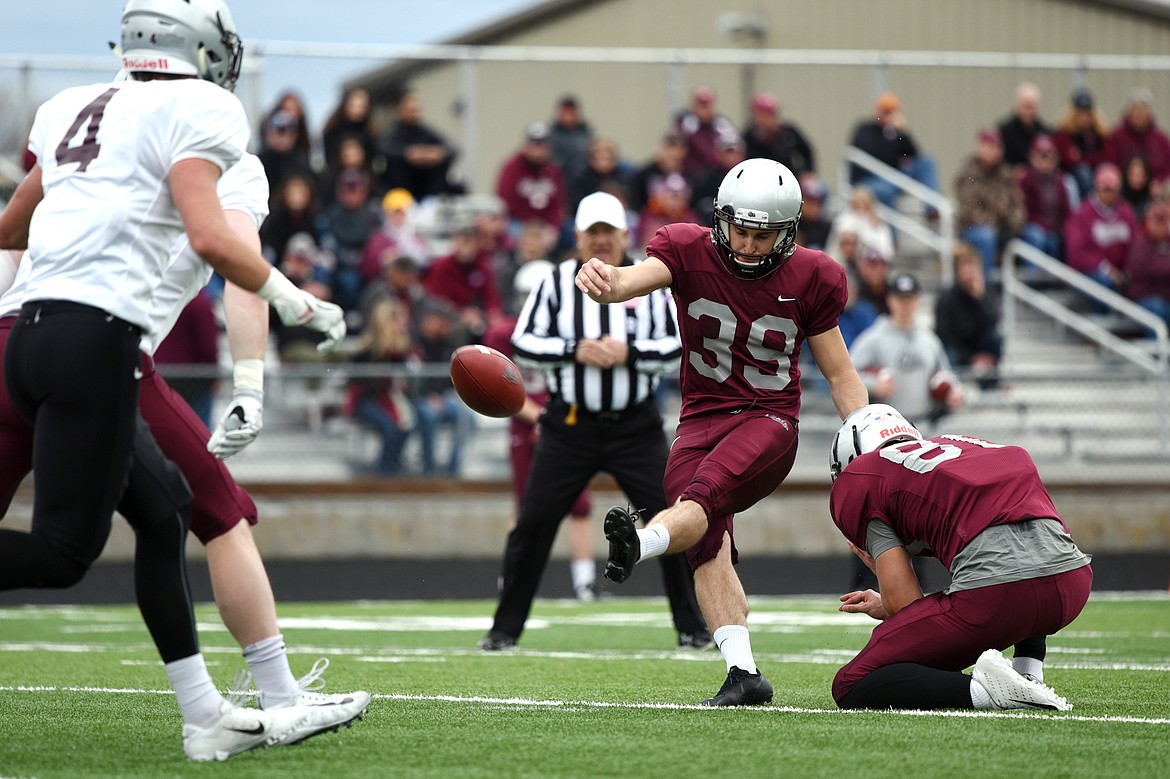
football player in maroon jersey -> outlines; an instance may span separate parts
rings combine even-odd
[[[851,414],[837,434],[830,453],[832,518],[857,556],[876,573],[880,590],[855,591],[840,597],[842,612],[862,613],[881,621],[863,650],[836,674],[831,692],[841,708],[1072,709],[1071,705],[1041,681],[1045,637],[1065,627],[1079,614],[1090,595],[1092,576],[1089,557],[1078,549],[1057,512],[1030,456],[1024,449],[960,435],[943,435],[926,439],[891,406],[875,403]],[[951,570],[952,582],[946,590],[924,596],[909,560],[913,554],[932,554]],[[1015,660],[1009,663],[999,650],[1016,645]],[[973,664],[972,676],[960,672]]]
[[[627,579],[639,559],[685,551],[695,574],[696,595],[729,670],[722,689],[703,703],[712,707],[769,703],[774,691],[754,662],[747,627],[748,601],[733,566],[738,560],[731,519],[774,491],[788,474],[796,457],[800,384],[799,355],[805,343],[828,384],[838,413],[843,417],[867,403],[866,389],[851,362],[836,322],[848,298],[845,269],[826,255],[794,244],[803,199],[796,177],[783,165],[768,159],[745,160],[727,173],[714,200],[713,228],[681,223],[663,226],[649,243],[645,262],[617,268],[591,258],[578,272],[578,288],[602,303],[624,301],[669,286],[676,301],[684,353],[681,371],[682,408],[663,483],[670,506],[639,531],[625,508],[612,508],[604,521],[610,547],[605,576],[619,583]]]

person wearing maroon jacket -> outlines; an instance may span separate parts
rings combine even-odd
[[[642,531],[635,528],[634,515],[619,506],[610,510],[603,525],[610,546],[605,575],[618,583],[628,578],[638,560],[685,550],[694,573],[696,595],[729,671],[721,691],[702,702],[709,706],[754,705],[772,701],[773,687],[755,665],[746,624],[749,603],[733,566],[738,561],[732,518],[774,492],[790,472],[796,456],[800,399],[799,355],[805,343],[828,384],[837,412],[843,417],[868,402],[865,387],[850,360],[837,321],[848,299],[845,269],[828,255],[795,245],[803,198],[796,177],[780,162],[751,158],[730,169],[715,198],[714,229],[693,224],[666,224],[650,241],[645,262],[616,268],[591,258],[577,274],[576,286],[600,303],[621,302],[669,286],[676,303],[683,347],[680,421],[664,475],[667,506]]]
[[[480,338],[488,326],[503,316],[503,306],[490,258],[480,250],[474,226],[469,223],[457,230],[452,241],[452,253],[433,262],[423,278],[423,285],[428,294],[448,303],[458,311],[461,323],[474,338]]]
[[[1158,188],[1170,179],[1170,137],[1157,123],[1154,116],[1152,95],[1148,89],[1141,87],[1132,90],[1120,120],[1111,133],[1109,138],[1111,161],[1120,166],[1133,156],[1140,156],[1146,159]]]
[[[841,596],[841,612],[865,614],[881,622],[862,651],[835,675],[832,695],[841,708],[1071,709],[1067,701],[1041,682],[1046,637],[1072,623],[1088,600],[1093,576],[1089,556],[1080,551],[1054,506],[1028,453],[1022,448],[959,435],[941,435],[926,440],[894,407],[875,403],[850,414],[834,438],[830,454],[832,519],[855,553],[877,575],[879,590],[854,591]],[[950,569],[952,579],[948,589],[924,596],[910,563],[914,554],[935,556]],[[999,651],[1015,644],[1015,659],[1010,663]],[[971,677],[961,671],[974,663]]]
[[[519,151],[504,163],[497,180],[497,194],[505,203],[510,221],[515,229],[529,220],[543,221],[559,231],[565,216],[567,204],[567,189],[561,169],[553,160],[549,140],[550,130],[544,122],[534,121],[527,126],[523,145]]]

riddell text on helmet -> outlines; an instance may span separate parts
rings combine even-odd
[[[167,72],[171,70],[169,61],[166,57],[154,58],[135,58],[123,57],[123,66],[128,70],[139,70]]]
[[[907,425],[898,425],[894,427],[882,429],[879,433],[879,437],[884,438],[895,434],[904,433],[912,433],[916,432],[915,428]]]

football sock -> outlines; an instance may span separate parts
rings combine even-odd
[[[215,687],[206,667],[202,653],[190,656],[164,664],[164,668],[174,690],[184,723],[204,727],[212,724],[221,717],[220,706],[224,699]]]
[[[572,560],[570,566],[572,583],[574,590],[595,583],[596,579],[596,565],[593,559]]]
[[[746,626],[736,625],[726,625],[715,630],[713,634],[714,639],[720,650],[729,671],[734,666],[753,674],[758,672],[752,653],[749,634]]]
[[[670,538],[669,532],[665,526],[659,523],[655,523],[637,531],[640,544],[640,560],[664,554],[669,546]]]
[[[972,677],[970,684],[970,689],[973,709],[983,710],[995,708],[990,696],[984,687]]]
[[[300,692],[296,679],[291,672],[282,634],[278,634],[250,645],[244,649],[243,656],[252,674],[258,693],[261,707],[291,698]]]
[[[1043,661],[1033,658],[1016,656],[1012,661],[1013,670],[1022,675],[1030,675],[1040,682],[1043,682]]]

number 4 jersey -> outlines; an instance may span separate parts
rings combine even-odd
[[[712,243],[710,228],[681,223],[663,226],[647,245],[647,255],[661,260],[672,273],[671,291],[675,298],[684,352],[680,380],[683,402],[680,419],[708,413],[733,411],[755,406],[796,419],[800,408],[799,355],[805,339],[834,329],[848,297],[844,268],[822,252],[799,247],[780,268],[758,280],[733,276],[721,262]]]
[[[886,526],[909,550],[924,544],[951,571],[957,585],[952,590],[1055,573],[1088,564],[1088,558],[1075,548],[1027,450],[957,435],[946,435],[897,444],[858,457],[848,465],[834,483],[829,497],[832,519],[847,539],[862,549],[872,549],[873,521]],[[1021,525],[1030,520],[1049,521]],[[994,536],[995,543],[983,544]]]
[[[32,262],[26,300],[63,299],[92,305],[148,330],[151,297],[184,226],[171,195],[168,177],[173,165],[186,159],[205,159],[225,171],[242,157],[250,136],[245,113],[237,97],[212,83],[194,79],[96,84],[66,89],[43,104],[37,112],[28,144],[41,166],[44,198],[32,217],[27,258]]]

